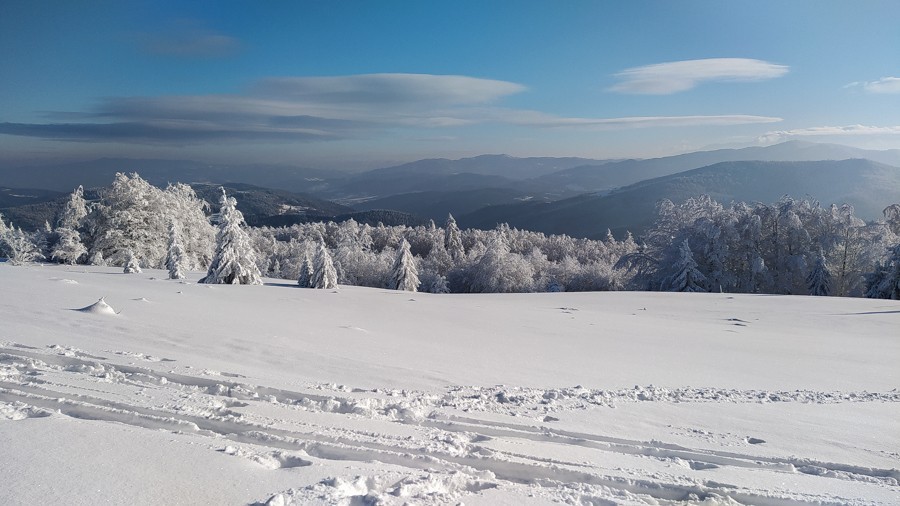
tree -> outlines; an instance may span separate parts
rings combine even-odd
[[[0,252],[4,252],[10,264],[15,265],[21,265],[25,263],[40,260],[42,256],[38,247],[34,242],[29,234],[16,227],[11,226],[0,232]]]
[[[185,278],[184,269],[185,253],[181,243],[179,231],[175,221],[171,221],[169,227],[169,245],[166,260],[166,264],[169,274],[169,279],[181,280]]]
[[[236,207],[236,199],[227,196],[223,187],[222,192],[218,231],[216,237],[215,253],[206,275],[198,282],[210,284],[262,284],[261,275],[256,263],[256,255],[247,233],[242,227],[244,220],[242,213]]]
[[[320,241],[314,260],[313,276],[310,285],[312,288],[323,289],[337,289],[337,273],[330,255],[325,245],[324,241]]]
[[[461,237],[461,233],[452,214],[448,214],[448,218],[446,224],[444,242],[445,248],[453,260],[456,260],[466,255],[465,253]]]
[[[138,260],[134,253],[129,251],[127,254],[128,259],[124,267],[123,272],[126,273],[141,273],[142,271]]]
[[[66,227],[61,227],[56,230],[58,239],[52,250],[51,258],[61,263],[72,265],[87,254],[87,250],[81,241],[80,233],[74,229]]]
[[[697,268],[697,263],[695,262],[687,238],[682,243],[679,249],[679,257],[676,261],[675,266],[674,273],[662,282],[662,289],[675,292],[703,292],[707,291],[704,286],[706,282],[706,278]]]
[[[824,253],[820,251],[816,261],[806,280],[810,295],[819,296],[828,296],[830,292],[832,277],[825,259]]]
[[[397,255],[392,270],[391,278],[389,284],[390,289],[416,292],[420,283],[414,257],[410,251],[410,246],[407,240],[403,238]]]
[[[866,297],[874,298],[900,300],[900,243],[890,248],[889,259],[883,264],[877,265],[874,271],[866,276]]]
[[[298,286],[305,288],[311,288],[312,286],[313,270],[311,261],[308,252],[304,252],[303,260],[300,266],[298,281]]]
[[[57,221],[57,226],[61,228],[66,228],[76,230],[81,226],[83,220],[88,214],[88,210],[87,203],[83,196],[84,192],[83,187],[79,185],[70,195],[69,199],[66,203]]]

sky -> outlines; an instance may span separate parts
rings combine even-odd
[[[188,159],[214,163],[273,163],[326,168],[372,167],[430,157],[456,158],[491,153],[518,156],[653,157],[703,149],[767,144],[797,139],[879,149],[900,148],[900,1],[627,1],[340,1],[67,1],[3,0],[0,4],[0,164],[26,164],[112,157]]]

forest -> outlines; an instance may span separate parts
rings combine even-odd
[[[238,196],[223,194],[217,214],[187,184],[171,184],[161,190],[135,174],[118,173],[110,186],[101,189],[97,201],[88,202],[81,187],[75,189],[58,218],[37,231],[24,231],[0,217],[0,253],[11,265],[40,261],[122,267],[125,272],[140,272],[141,268],[168,269],[170,279],[183,279],[185,271],[207,271],[199,282],[257,284],[265,277],[296,280],[301,287],[336,289],[339,284],[440,293],[533,292],[643,290],[844,296],[900,299],[900,203],[885,207],[882,220],[866,222],[856,217],[852,205],[822,205],[816,201],[785,196],[773,203],[719,203],[704,194],[683,202],[659,201],[654,225],[641,236],[591,240],[519,230],[500,223],[494,230],[460,229],[451,215],[442,226],[372,226],[354,221],[305,223],[284,227],[248,227],[236,205]]]

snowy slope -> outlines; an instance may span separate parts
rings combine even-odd
[[[900,302],[879,300],[715,294],[591,293],[436,295],[345,287],[337,291],[301,289],[279,279],[262,286],[215,286],[167,280],[161,270],[127,275],[114,268],[0,265],[0,503],[137,504],[550,504],[560,502],[578,504],[900,504],[900,332]],[[102,298],[114,313],[99,305],[81,312]]]

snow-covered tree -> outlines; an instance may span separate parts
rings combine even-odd
[[[129,251],[126,253],[128,259],[125,264],[123,271],[125,273],[141,273],[142,270],[138,259],[134,253]]]
[[[679,256],[674,265],[674,273],[664,280],[662,284],[662,289],[667,291],[682,292],[703,292],[707,291],[704,285],[706,282],[706,278],[697,268],[697,263],[695,262],[687,238],[681,244],[679,251]]]
[[[865,293],[866,297],[874,298],[900,300],[900,243],[890,248],[888,260],[883,264],[876,265],[874,272],[870,273],[866,275],[866,289]]]
[[[86,200],[84,198],[84,192],[83,187],[79,185],[70,195],[69,199],[66,203],[57,221],[58,228],[67,228],[73,230],[77,230],[81,225],[83,220],[88,214],[88,208]]]
[[[19,265],[29,262],[40,260],[42,256],[40,249],[35,243],[29,233],[23,231],[19,228],[11,225],[7,227],[2,222],[2,215],[0,215],[0,248],[0,256],[5,255],[11,265]]]
[[[338,277],[330,253],[325,245],[324,241],[320,241],[314,260],[313,275],[310,283],[310,287],[320,289],[335,289],[338,287],[337,282]]]
[[[460,230],[452,214],[448,214],[448,218],[446,224],[444,241],[444,245],[451,258],[456,260],[466,255],[462,242]]]
[[[181,280],[185,278],[184,269],[185,253],[181,243],[179,230],[175,221],[171,221],[169,227],[169,240],[166,261],[166,265],[169,275],[169,279]]]
[[[261,275],[256,263],[256,255],[247,232],[242,228],[244,221],[242,213],[236,208],[237,202],[233,197],[228,197],[222,188],[221,207],[219,215],[219,227],[216,237],[215,253],[205,277],[201,279],[199,283],[216,284],[262,284]]]
[[[414,258],[410,251],[410,244],[404,239],[401,244],[392,269],[391,278],[389,284],[390,289],[416,292],[420,283],[418,276],[418,272]]]
[[[60,227],[56,229],[57,240],[52,250],[51,258],[61,263],[72,265],[76,263],[87,254],[87,250],[81,241],[80,233],[75,229],[67,227]]]
[[[815,263],[806,280],[810,295],[819,296],[828,296],[830,292],[832,277],[825,259],[824,253],[820,251]]]
[[[314,274],[312,263],[307,252],[304,252],[303,257],[303,261],[301,262],[298,279],[298,286],[305,288],[312,288],[312,281]]]

